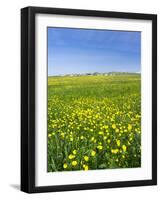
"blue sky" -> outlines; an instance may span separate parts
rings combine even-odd
[[[100,72],[140,72],[141,64],[141,33],[139,32],[118,31],[102,30],[83,29],[61,28],[54,28],[50,27],[52,28],[48,28],[48,74],[49,76],[53,75],[77,73]]]

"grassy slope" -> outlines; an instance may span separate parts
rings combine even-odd
[[[140,128],[140,103],[141,99],[140,92],[140,75],[134,75],[130,76],[126,75],[118,75],[116,76],[91,76],[69,77],[48,77],[48,132],[49,136],[48,145],[48,171],[76,170],[83,169],[83,165],[88,166],[89,169],[128,167],[140,167]],[[71,156],[73,150],[77,150],[77,154],[74,159],[77,163],[76,167],[72,165],[72,160],[68,159],[70,154]],[[112,123],[116,125],[118,130],[123,132],[120,136],[116,133],[116,129],[112,129]],[[92,150],[96,152],[95,158],[91,157],[90,154]],[[122,149],[122,145],[126,145],[128,151],[124,152]],[[89,157],[89,161],[85,162],[83,158],[87,155]],[[118,149],[119,153],[111,153],[113,149]],[[128,124],[132,125],[132,130],[128,131]],[[93,136],[96,140],[96,142],[89,142]],[[68,165],[67,169],[63,169],[64,162]],[[118,147],[117,143],[118,139],[121,143]],[[102,146],[103,150],[99,150],[98,146]],[[108,125],[108,131],[103,127]],[[82,136],[84,137],[83,141],[79,138]],[[104,132],[100,136],[99,132]],[[83,129],[87,127],[87,131]],[[128,133],[124,133],[127,129]],[[110,140],[110,143],[106,142]]]

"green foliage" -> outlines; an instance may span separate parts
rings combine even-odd
[[[86,170],[97,169],[120,168],[127,168],[140,167],[141,163],[141,86],[140,75],[119,75],[115,76],[99,76],[59,77],[49,77],[48,80],[48,171],[52,172],[57,171]]]

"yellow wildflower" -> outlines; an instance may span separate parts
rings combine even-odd
[[[107,142],[110,143],[110,141],[112,140],[108,139]]]
[[[117,134],[119,131],[118,127],[115,131],[116,131]]]
[[[77,151],[75,150],[73,150],[73,154],[76,155]]]
[[[72,161],[72,166],[76,166],[77,165],[77,161]]]
[[[69,166],[65,163],[63,165],[64,170],[65,169]]]
[[[80,139],[82,140],[84,137],[85,136],[81,136]]]
[[[89,169],[88,165],[83,165],[84,170],[87,171]]]
[[[105,125],[104,128],[107,129],[108,129],[108,125]]]
[[[114,154],[116,154],[120,151],[117,149],[113,149],[110,151]]]
[[[70,154],[68,157],[70,158],[68,159],[72,159],[75,158],[75,155]]]
[[[126,151],[127,147],[124,145],[122,145],[122,148],[124,152]]]
[[[101,149],[102,151],[103,147],[102,145],[98,145],[97,147],[100,151]]]
[[[116,125],[114,124],[112,124],[112,128],[115,129],[116,129]]]
[[[132,127],[132,125],[130,124],[128,124],[128,130],[131,131]]]
[[[89,160],[89,157],[88,156],[84,156],[84,160],[87,161]]]
[[[119,145],[120,147],[120,140],[118,140],[116,142],[118,147]]]
[[[97,152],[93,151],[91,152],[91,156],[93,156],[94,157],[96,153]]]

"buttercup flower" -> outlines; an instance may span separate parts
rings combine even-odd
[[[63,165],[64,170],[65,169],[69,166],[65,163]]]
[[[69,159],[71,159],[75,158],[75,155],[70,154],[69,157]]]
[[[115,129],[116,129],[116,125],[114,124],[112,124],[112,128]]]
[[[77,161],[73,160],[75,161],[72,161],[72,166],[76,166],[77,165]]]
[[[76,150],[73,150],[73,151],[74,156],[77,152]]]
[[[103,147],[102,145],[98,145],[97,147],[100,151],[101,149],[102,151]]]
[[[84,156],[84,160],[87,161],[89,160],[89,157],[88,156]]]
[[[119,148],[120,144],[120,140],[117,140],[117,145]]]
[[[97,152],[93,151],[91,152],[91,156],[93,156],[94,157],[96,153]]]
[[[124,152],[126,151],[127,147],[124,145],[122,145],[122,148]]]

